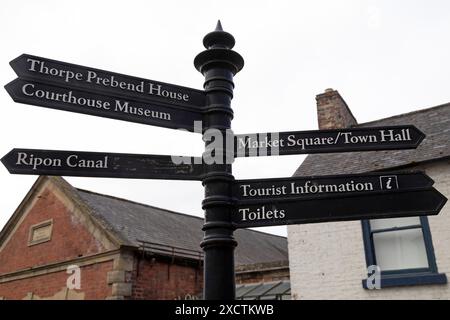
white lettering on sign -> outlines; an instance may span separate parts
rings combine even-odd
[[[325,133],[321,133],[321,137],[305,137],[306,133],[289,134],[283,138],[279,138],[279,134],[272,133],[269,139],[268,134],[253,134],[237,137],[237,152],[241,155],[245,155],[244,151],[258,149],[260,154],[262,149],[272,149],[272,156],[277,148],[299,148],[302,150],[308,149],[308,147],[324,147],[338,145],[338,144],[345,145],[371,144],[385,142],[401,142],[412,141],[410,130],[409,128],[406,129],[399,129],[379,130],[372,134],[362,133],[358,131],[350,132]]]
[[[298,138],[297,139],[295,135],[289,135],[287,138],[288,141],[287,146],[290,147],[296,146],[300,146],[303,151],[307,146],[325,145],[329,145],[334,144],[334,138],[332,137],[328,137],[302,138]]]
[[[39,98],[40,99],[56,101],[60,101],[77,105],[91,107],[99,109],[110,110],[110,103],[106,101],[95,99],[80,97],[75,97],[72,91],[68,91],[67,93],[57,93],[52,91],[42,90],[39,89],[35,90],[35,85],[29,83],[22,86],[22,93],[27,96]]]
[[[303,186],[299,186],[294,182],[291,183],[291,194],[310,194],[323,193],[346,192],[350,192],[373,191],[374,189],[372,182],[360,183],[356,183],[352,180],[346,183],[334,184],[319,184],[311,183],[311,181],[307,181]]]
[[[273,185],[266,187],[255,187],[250,184],[244,184],[240,185],[241,196],[244,197],[263,197],[261,196],[272,197],[286,195],[322,194],[327,193],[354,192],[371,191],[375,190],[372,182],[356,182],[352,180],[344,183],[330,184],[320,184],[316,182],[307,181],[302,184],[296,182],[292,182],[281,185]]]
[[[22,165],[31,166],[35,171],[38,167],[42,166],[49,167],[61,167],[62,165],[61,159],[35,157],[33,154],[29,155],[24,152],[20,152],[17,154],[17,158],[16,165]]]
[[[267,196],[269,196],[286,195],[286,189],[287,189],[286,185],[280,186],[276,186],[272,185],[271,187],[259,188],[252,188],[250,184],[245,184],[247,185],[240,185],[243,197]]]
[[[79,155],[69,155],[63,159],[60,158],[42,157],[35,156],[34,154],[29,154],[25,152],[18,152],[17,156],[16,165],[21,165],[31,167],[34,171],[43,167],[52,168],[56,168],[63,167],[63,164],[71,168],[92,168],[107,169],[109,164],[109,157],[105,156],[101,159],[94,160],[90,159],[84,159]]]
[[[156,84],[143,80],[136,82],[130,82],[117,80],[117,76],[111,75],[103,76],[99,76],[97,72],[92,70],[84,70],[81,72],[75,72],[69,69],[64,68],[59,65],[51,67],[48,66],[45,61],[37,60],[39,59],[28,58],[28,71],[35,72],[49,76],[63,79],[66,82],[73,82],[75,81],[84,82],[97,85],[104,87],[117,88],[126,91],[141,93],[146,93],[150,95],[156,96],[170,100],[189,102],[190,98],[190,94],[184,92],[169,90],[169,87],[160,84]]]
[[[71,155],[67,157],[66,162],[69,167],[76,168],[108,168],[108,156],[105,156],[104,159],[100,160],[93,160],[79,159],[79,155]]]
[[[285,210],[279,210],[275,208],[274,207],[271,211],[265,208],[267,207],[263,206],[254,210],[252,212],[250,208],[241,208],[240,207],[239,212],[241,215],[241,221],[249,221],[273,219],[281,219],[285,218]]]
[[[43,61],[41,61],[34,59],[30,58],[26,61],[30,63],[29,69],[27,70],[31,71],[58,77],[63,78],[65,82],[68,82],[73,79],[77,80],[81,80],[83,79],[83,75],[79,72],[75,73],[69,70],[64,70],[56,68],[48,68]]]
[[[344,133],[340,133],[344,136],[344,143],[349,144],[365,143],[369,142],[371,143],[375,143],[377,142],[377,138],[376,135],[361,135],[353,136],[353,133],[351,132],[342,132]]]
[[[412,140],[410,134],[409,129],[402,129],[400,133],[395,133],[393,129],[389,130],[380,130],[381,140],[382,142],[389,141],[410,141]]]
[[[88,98],[74,95],[73,91],[67,91],[63,93],[47,90],[35,89],[35,84],[27,83],[22,86],[22,93],[27,96],[49,101],[60,101],[66,103],[84,107],[88,107],[101,110],[106,110],[120,113],[124,113],[167,121],[171,121],[172,119],[171,114],[167,112],[155,111],[143,106],[138,106],[130,104],[130,102],[118,100],[119,99],[114,100],[114,109],[111,109],[111,104],[109,101],[105,101],[98,99]]]
[[[256,134],[254,135],[250,135],[243,137],[239,137],[238,140],[238,147],[241,148],[256,149],[271,148],[275,148],[284,147],[284,139],[270,139],[266,134],[262,139],[258,139]]]
[[[87,73],[87,77],[86,82],[91,83],[93,83],[107,87],[119,88],[125,90],[143,93],[144,91],[144,82],[142,81],[138,84],[129,83],[121,81],[117,81],[115,77],[113,76],[103,78],[98,76],[96,72],[92,71],[88,71]]]
[[[176,100],[188,101],[189,99],[189,95],[187,94],[183,94],[179,92],[174,92],[163,89],[161,85],[154,85],[153,83],[149,83],[149,94],[154,95],[161,96],[166,98],[170,98]]]
[[[171,117],[170,113],[165,112],[161,112],[147,109],[142,107],[131,106],[130,107],[129,102],[124,101],[116,100],[115,106],[115,110],[116,112],[120,112],[137,115],[140,116],[144,116],[163,120],[170,121],[171,121]]]

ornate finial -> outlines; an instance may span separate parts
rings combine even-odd
[[[241,70],[244,64],[243,58],[235,51],[231,50],[235,44],[235,39],[230,33],[223,31],[222,25],[220,20],[218,20],[215,30],[206,35],[203,40],[203,44],[207,50],[204,51],[198,54],[194,60],[194,67],[203,74],[213,67],[220,65],[221,68],[228,68],[234,75]]]
[[[214,31],[209,33],[204,37],[203,42],[204,45],[206,49],[216,48],[220,48],[229,49],[233,48],[235,44],[235,40],[233,36],[229,33],[224,31],[223,30],[220,20],[218,20],[216,27]]]
[[[215,31],[223,31],[223,30],[220,19],[219,19],[216,26]]]

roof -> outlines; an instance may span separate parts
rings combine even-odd
[[[120,238],[125,240],[125,244],[138,247],[141,241],[160,244],[197,251],[201,251],[199,244],[203,237],[203,219],[198,217],[167,210],[123,199],[79,189],[75,189],[78,195],[89,208],[92,215],[101,222],[102,226]],[[235,238],[238,243],[235,254],[236,265],[271,262],[276,261],[288,261],[287,238],[247,229],[237,229],[234,234]]]
[[[310,175],[319,175],[342,174],[359,173],[411,166],[419,163],[448,158],[450,157],[450,103],[442,105],[378,120],[357,125],[352,127],[368,127],[398,125],[414,125],[421,131],[425,133],[426,137],[418,147],[417,149],[409,150],[395,150],[322,154],[308,155],[293,176]]]
[[[262,283],[240,284],[236,285],[236,299],[239,300],[291,300],[291,286],[289,280],[283,280],[281,281],[270,282]]]

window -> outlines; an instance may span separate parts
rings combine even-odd
[[[443,284],[447,283],[446,275],[438,273],[427,216],[422,217],[395,218],[387,219],[363,220],[362,225],[367,266],[374,265],[378,265],[381,270],[381,287],[426,284]],[[367,289],[367,283],[363,279],[363,287]]]

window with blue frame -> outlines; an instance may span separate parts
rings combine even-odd
[[[363,220],[362,225],[366,260],[367,266],[375,265],[379,266],[381,273],[381,287],[428,284],[444,284],[448,282],[445,274],[439,274],[437,268],[430,230],[427,216],[421,217],[396,218],[386,219]],[[367,281],[363,280],[363,287],[367,289]]]

